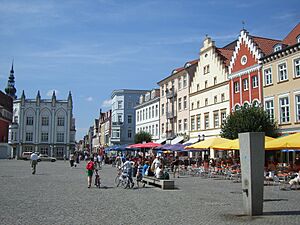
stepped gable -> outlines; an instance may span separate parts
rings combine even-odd
[[[300,34],[300,23],[298,23],[288,35],[284,38],[283,43],[290,46],[290,45],[294,45],[297,44],[297,38]]]

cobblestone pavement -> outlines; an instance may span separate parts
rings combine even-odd
[[[88,190],[85,171],[85,163],[81,163],[77,168],[70,168],[68,162],[59,161],[54,163],[48,162],[42,162],[37,165],[37,175],[32,175],[30,166],[28,161],[0,160],[0,211],[0,223],[5,225],[16,224],[44,225],[51,224],[106,224],[121,225],[190,224],[216,224],[220,225],[225,224],[290,224],[300,224],[300,191],[279,191],[278,187],[266,186],[264,196],[264,216],[252,217],[243,216],[241,184],[229,180],[211,179],[206,179],[198,177],[184,177],[175,179],[176,190],[163,190],[153,187],[148,187],[128,190],[114,187],[114,179],[116,175],[116,169],[108,165],[103,167],[101,174],[102,189],[94,187]]]

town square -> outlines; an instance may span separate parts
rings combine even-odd
[[[142,0],[42,1],[0,0],[0,194],[1,224],[129,224],[300,224],[300,18],[298,1],[290,0],[283,2],[266,1],[210,0],[205,1],[189,0]]]

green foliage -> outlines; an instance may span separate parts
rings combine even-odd
[[[265,136],[275,137],[279,136],[277,124],[271,121],[269,116],[267,112],[262,109],[264,108],[259,107],[255,107],[243,106],[238,110],[230,114],[222,125],[221,130],[221,136],[230,139],[234,139],[238,138],[238,133],[249,132],[265,132]]]
[[[134,139],[135,143],[151,142],[152,141],[152,137],[150,133],[143,131],[141,131],[135,135]]]

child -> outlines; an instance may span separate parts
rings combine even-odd
[[[89,162],[88,162],[86,166],[88,179],[88,188],[92,187],[91,186],[93,173],[95,166],[94,167],[94,162],[93,157],[91,157]]]

